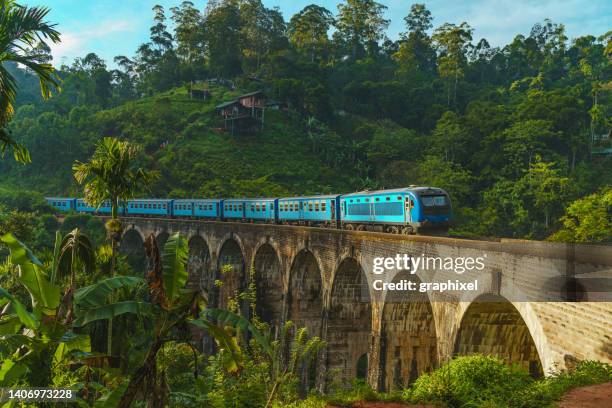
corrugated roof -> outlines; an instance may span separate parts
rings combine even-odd
[[[240,103],[239,102],[238,100],[232,100],[234,101],[225,102],[221,104],[216,106],[216,109],[220,109],[236,104]]]

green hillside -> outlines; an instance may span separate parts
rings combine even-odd
[[[24,166],[8,160],[0,162],[5,178],[2,183],[55,195],[78,194],[78,188],[71,177],[71,165],[76,160],[86,160],[91,153],[95,142],[103,136],[118,136],[138,143],[144,146],[146,166],[160,171],[162,177],[149,194],[160,197],[196,197],[269,196],[336,191],[345,191],[351,187],[350,172],[339,168],[332,168],[321,160],[319,155],[312,152],[306,126],[295,114],[267,109],[264,132],[258,133],[233,135],[221,129],[223,125],[222,119],[215,114],[215,105],[239,95],[221,87],[211,87],[213,98],[206,101],[191,99],[184,87],[106,110],[97,111],[83,107],[75,107],[66,117],[50,111],[36,117],[33,106],[26,106],[20,110],[14,123],[13,131],[30,149],[32,164]]]

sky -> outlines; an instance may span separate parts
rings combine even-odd
[[[527,35],[534,24],[548,18],[557,23],[565,23],[567,36],[571,39],[587,34],[600,35],[612,29],[612,1],[608,0],[437,0],[430,1],[415,0],[378,0],[387,7],[386,18],[391,20],[387,35],[394,40],[404,29],[403,17],[407,15],[411,4],[415,2],[424,2],[432,13],[434,28],[447,22],[458,24],[466,20],[474,29],[474,43],[484,36],[492,46],[502,46],[510,42],[518,33]],[[118,55],[132,56],[139,45],[148,41],[149,28],[152,24],[152,7],[158,3],[168,9],[179,4],[182,0],[22,0],[18,3],[30,6],[46,6],[51,9],[47,20],[57,24],[57,28],[62,34],[62,44],[52,45],[53,64],[71,63],[74,58],[83,56],[93,51],[106,60],[109,66],[114,66],[113,58]],[[336,13],[339,0],[262,0],[267,7],[279,7],[287,21],[297,12],[309,4],[314,3],[323,6]],[[207,0],[192,0],[200,10],[204,8]]]

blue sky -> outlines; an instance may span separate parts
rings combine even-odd
[[[58,24],[58,28],[62,35],[62,43],[52,47],[54,63],[58,65],[65,61],[70,62],[75,58],[92,51],[104,58],[110,66],[115,55],[133,55],[138,45],[147,41],[152,19],[151,8],[156,4],[161,4],[167,8],[177,5],[181,0],[21,0],[20,3],[30,5],[43,5],[51,8],[49,20]],[[475,29],[474,39],[487,38],[492,45],[505,45],[518,33],[528,34],[533,24],[547,18],[566,25],[567,33],[570,39],[586,34],[601,35],[612,28],[612,1],[606,0],[434,0],[425,2],[434,17],[434,28],[446,22],[457,23],[468,21]],[[388,33],[391,38],[397,38],[398,33],[404,30],[403,19],[412,3],[424,1],[400,0],[378,0],[388,8],[386,13],[391,22]],[[279,6],[286,20],[307,5],[315,3],[326,7],[335,13],[340,1],[296,0],[262,0],[267,7]],[[205,8],[206,0],[192,0],[201,9]]]

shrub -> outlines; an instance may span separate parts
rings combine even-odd
[[[535,382],[521,393],[515,401],[514,406],[522,408],[532,408],[547,406],[558,400],[567,392],[573,388],[612,381],[612,366],[608,364],[594,361],[586,361],[578,364],[576,368],[570,371],[562,371],[540,381]]]
[[[476,355],[470,356],[457,357],[442,367],[432,372],[421,375],[416,381],[413,387],[405,392],[405,399],[414,402],[427,402],[442,403],[452,407],[468,406],[473,407],[487,407],[508,406],[518,393],[530,385],[533,381],[525,370],[505,364],[502,360],[491,356]]]

